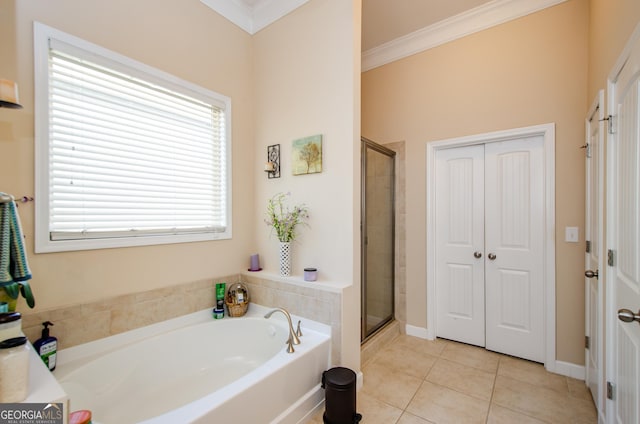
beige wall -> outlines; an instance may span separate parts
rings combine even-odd
[[[404,140],[406,144],[407,308],[407,324],[427,327],[426,295],[425,172],[425,142],[461,136],[552,122],[556,123],[556,243],[557,359],[576,364],[584,364],[584,300],[583,261],[584,243],[573,244],[564,242],[564,227],[577,226],[584,235],[584,177],[583,153],[579,148],[583,143],[583,121],[587,106],[586,93],[587,84],[589,4],[583,0],[570,0],[565,3],[466,37],[364,73],[362,77],[362,135],[380,143]]]
[[[38,311],[115,296],[238,273],[245,266],[252,248],[255,225],[253,175],[242,165],[253,162],[252,60],[251,37],[198,1],[154,0],[138,0],[134,2],[123,0],[0,0],[0,76],[16,80],[19,84],[23,110],[0,109],[0,189],[18,196],[34,194],[34,157],[33,20],[38,21],[232,98],[233,124],[233,217],[234,231],[232,240],[90,251],[41,254],[34,254],[34,204],[20,205],[19,212],[23,225],[31,268],[34,276],[32,283]],[[23,303],[19,310],[30,313]]]
[[[303,267],[316,266],[322,279],[337,281],[350,281],[353,264],[350,251],[353,235],[353,223],[344,217],[350,215],[352,208],[352,198],[357,195],[347,183],[352,180],[351,171],[354,165],[353,140],[353,102],[354,84],[352,58],[354,53],[351,45],[343,41],[351,38],[350,2],[333,0],[310,2],[255,35],[255,107],[256,169],[262,169],[265,161],[267,145],[280,143],[281,149],[281,178],[269,180],[264,172],[255,174],[256,222],[265,218],[267,200],[277,192],[291,192],[290,205],[305,203],[310,209],[309,228],[301,227],[296,231],[298,238],[293,247],[293,275],[301,276]],[[293,140],[321,133],[323,137],[323,173],[292,176],[291,146]],[[264,269],[278,273],[278,238],[267,225],[257,227],[256,234]],[[330,31],[326,22],[333,22]]]
[[[300,227],[299,236],[293,247],[293,275],[301,277],[303,267],[318,267],[320,284],[325,280],[354,285],[345,291],[343,298],[342,325],[343,365],[358,370],[359,366],[359,229],[359,126],[359,59],[360,1],[326,0],[310,2],[254,35],[255,115],[256,158],[251,168],[261,169],[266,159],[267,145],[281,144],[281,179],[268,179],[264,172],[257,172],[254,179],[256,204],[254,216],[256,222],[263,222],[267,200],[277,192],[291,192],[291,205],[305,203],[310,209],[309,228]],[[316,134],[323,134],[323,172],[293,177],[291,167],[291,144],[293,140]],[[256,244],[265,272],[278,274],[278,239],[266,225],[258,225],[255,232]]]
[[[589,67],[588,101],[592,101],[600,89],[606,89],[607,79],[626,43],[635,28],[640,22],[640,2],[636,0],[618,0],[614,1],[604,0],[590,0]]]
[[[260,252],[265,273],[278,274],[277,241],[263,222],[267,198],[279,191],[292,191],[295,203],[305,202],[311,210],[310,228],[302,228],[300,242],[294,246],[294,275],[300,277],[304,266],[317,266],[321,279],[351,285],[344,291],[339,315],[341,322],[342,365],[359,370],[359,161],[360,109],[360,0],[312,1],[252,37],[198,1],[152,0],[99,2],[94,0],[0,0],[0,77],[17,80],[20,86],[23,111],[0,110],[0,190],[20,196],[34,193],[33,67],[32,22],[36,20],[232,98],[233,126],[233,240],[36,255],[33,247],[34,217],[33,203],[19,207],[33,276],[32,285],[38,305],[32,313],[51,310],[64,311],[67,305],[84,304],[116,296],[184,284],[185,289],[202,281],[246,270],[249,254]],[[291,140],[315,134],[323,134],[323,173],[296,177],[291,176]],[[283,174],[281,179],[269,180],[262,170],[268,144],[282,145]],[[18,310],[30,313],[22,302]]]

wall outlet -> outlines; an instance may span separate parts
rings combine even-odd
[[[579,242],[579,231],[578,227],[565,227],[565,241],[575,243]]]

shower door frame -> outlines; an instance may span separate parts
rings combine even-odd
[[[396,152],[372,141],[364,137],[361,137],[361,343],[363,343],[373,336],[386,325],[394,319],[395,313],[396,255],[396,157]],[[391,265],[392,269],[391,278],[392,289],[391,294],[391,315],[378,323],[367,335],[367,307],[366,303],[367,295],[367,289],[366,285],[367,277],[367,227],[366,210],[367,152],[367,148],[388,156],[392,158],[391,172],[391,215],[392,223],[391,246]]]

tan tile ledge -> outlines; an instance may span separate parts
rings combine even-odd
[[[305,281],[301,275],[296,275],[288,277],[283,277],[278,274],[265,271],[260,271],[252,272],[246,271],[241,273],[243,277],[268,280],[294,285],[300,287],[316,289],[329,292],[342,293],[344,289],[351,286],[351,284],[344,282],[337,282],[328,280],[324,280],[321,278],[316,281],[312,282]]]

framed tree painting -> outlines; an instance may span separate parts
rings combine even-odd
[[[300,175],[318,173],[322,172],[322,135],[315,135],[295,140],[294,139],[292,146],[292,169],[293,175]]]

